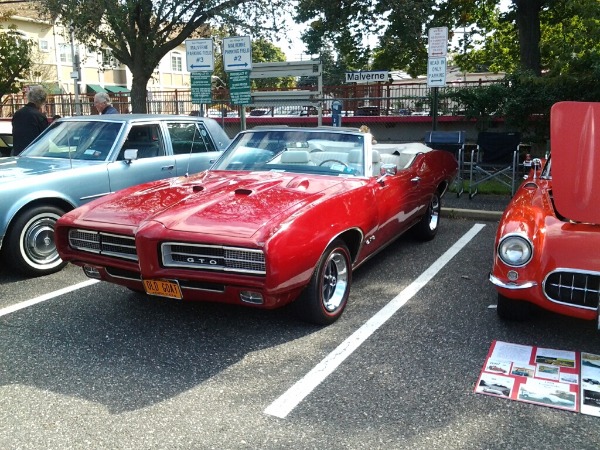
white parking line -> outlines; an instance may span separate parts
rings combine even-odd
[[[466,244],[472,240],[485,225],[476,223],[472,228],[413,282],[335,349],[302,378],[264,410],[264,414],[284,418],[329,375],[369,337],[437,274]]]
[[[51,299],[56,297],[91,285],[100,281],[98,280],[92,280],[94,279],[76,284],[35,298],[7,307],[0,309],[0,317],[7,315],[14,312],[28,307]]]

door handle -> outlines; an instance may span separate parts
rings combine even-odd
[[[413,183],[419,183],[421,179],[421,178],[417,176],[417,177],[412,178],[410,181]]]
[[[174,169],[174,165],[170,165],[168,166],[164,166],[160,169],[164,171],[169,171]]]

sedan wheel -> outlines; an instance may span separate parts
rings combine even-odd
[[[347,247],[342,240],[335,240],[327,249],[322,256],[309,284],[296,303],[297,310],[303,319],[321,325],[327,325],[336,321],[341,315],[347,303],[351,284],[352,275],[350,255]]]
[[[57,272],[66,265],[60,258],[55,245],[54,232],[55,222],[65,213],[61,209],[49,206],[42,206],[27,210],[19,215],[12,224],[6,239],[6,251],[4,255],[6,263],[24,274],[31,276],[39,276]]]

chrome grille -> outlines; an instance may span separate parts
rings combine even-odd
[[[79,229],[71,229],[68,234],[69,240],[69,245],[73,248],[79,250],[93,253],[136,261],[138,260],[135,245],[135,238],[133,237],[113,234]]]
[[[597,309],[600,297],[600,274],[564,269],[560,269],[549,274],[544,282],[544,291],[547,297],[553,301],[579,307],[591,309]]]
[[[266,272],[265,257],[262,250],[210,245],[190,244],[167,242],[161,245],[162,260],[164,267],[179,267],[206,270],[245,273],[259,275],[264,275]]]

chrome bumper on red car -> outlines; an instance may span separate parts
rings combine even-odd
[[[506,282],[496,277],[490,273],[489,276],[489,281],[496,286],[507,289],[513,290],[528,289],[534,287],[538,285],[538,283],[534,281],[529,281],[517,283],[513,282]]]

